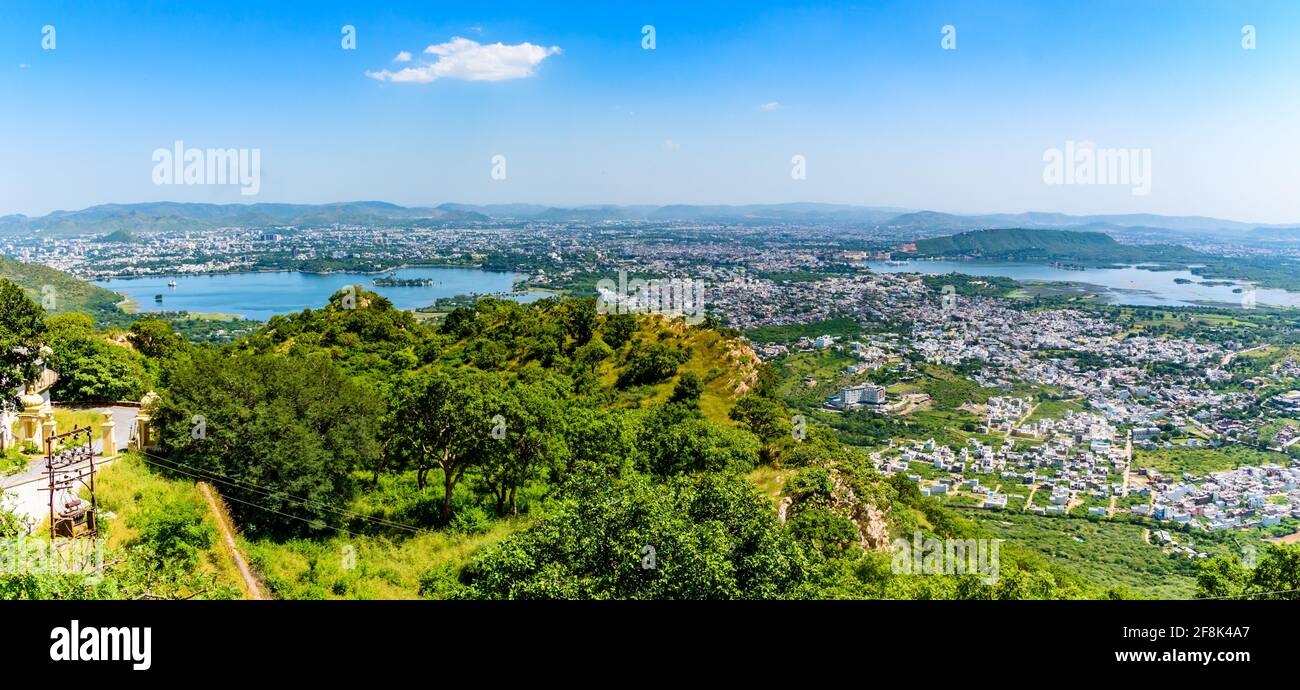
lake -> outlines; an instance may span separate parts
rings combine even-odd
[[[1071,270],[1043,264],[1021,262],[949,261],[941,260],[911,260],[898,265],[877,261],[865,262],[871,270],[881,273],[963,274],[974,276],[999,276],[1021,281],[1080,283],[1092,286],[1101,297],[1110,303],[1141,306],[1191,306],[1212,304],[1234,306],[1242,306],[1243,293],[1233,293],[1234,288],[1248,288],[1249,284],[1242,281],[1209,281],[1213,283],[1232,282],[1232,285],[1205,285],[1206,280],[1186,270],[1155,271],[1134,267]],[[1300,307],[1300,293],[1277,289],[1257,288],[1254,294],[1258,305]]]
[[[330,296],[349,285],[355,285],[388,298],[397,308],[408,310],[431,305],[438,298],[469,294],[493,294],[511,291],[516,280],[525,276],[511,272],[495,272],[469,268],[414,267],[400,269],[384,275],[351,273],[316,274],[290,271],[199,275],[165,275],[95,281],[95,285],[124,294],[136,302],[140,311],[188,311],[192,313],[230,314],[256,320],[268,320],[272,315],[295,313],[307,308],[318,308],[326,305]],[[433,280],[432,285],[379,287],[373,284],[380,277]],[[531,301],[546,295],[535,293],[512,295],[512,299]],[[155,295],[163,295],[163,302],[155,302]],[[173,280],[177,283],[174,288],[167,285]]]

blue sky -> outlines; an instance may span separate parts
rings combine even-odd
[[[38,214],[100,203],[163,200],[227,202],[382,199],[404,204],[523,202],[557,204],[836,202],[964,212],[1027,211],[1209,215],[1259,222],[1300,222],[1300,2],[1049,2],[389,3],[26,3],[0,8],[0,213]],[[258,148],[262,158],[261,194],[248,198],[229,186],[158,186],[151,183],[152,153],[179,140],[198,148]],[[1043,154],[1072,140],[1151,151],[1151,193],[1136,197],[1126,185],[1045,185]],[[440,76],[425,83],[397,83],[369,75],[408,66]],[[941,49],[942,26],[956,26],[957,50]],[[507,179],[490,178],[492,156],[506,156]],[[356,26],[356,50],[342,49],[340,28]],[[794,154],[807,159],[807,179],[790,178]],[[1242,50],[1241,29],[1256,26],[1257,49]],[[655,26],[656,50],[642,50],[642,25]],[[56,49],[42,50],[42,26],[55,26]],[[471,40],[443,50],[447,57],[422,52],[458,38]],[[411,62],[393,62],[401,50],[412,53]]]

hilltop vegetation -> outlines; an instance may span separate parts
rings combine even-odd
[[[351,310],[338,295],[326,308],[273,319],[261,332],[223,349],[198,348],[166,366],[156,416],[161,426],[161,457],[185,471],[220,480],[253,561],[278,597],[576,598],[1081,597],[1099,593],[1090,584],[1013,549],[1006,551],[999,583],[984,583],[978,575],[924,576],[892,572],[888,548],[892,538],[920,532],[946,538],[977,538],[978,528],[953,516],[906,482],[887,481],[819,426],[803,441],[792,438],[791,411],[776,397],[776,379],[743,344],[708,324],[693,326],[656,317],[596,314],[593,299],[547,299],[528,305],[490,298],[452,311],[439,326],[426,325],[365,291]],[[789,475],[775,497],[748,478],[761,468]],[[365,562],[344,568],[334,561],[345,546]],[[192,419],[203,416],[207,436],[195,439]]]
[[[1108,235],[1096,232],[1038,229],[1007,228],[974,231],[948,236],[923,239],[916,242],[916,255],[926,257],[963,257],[997,260],[1067,262],[1091,265],[1148,262],[1187,262],[1206,258],[1201,253],[1182,247],[1170,245],[1151,245],[1137,246],[1120,244]]]
[[[55,269],[40,265],[23,263],[0,255],[0,279],[8,280],[22,287],[32,300],[44,306],[53,314],[77,312],[88,314],[98,322],[116,321],[122,316],[117,304],[123,299],[115,293],[89,284]]]
[[[1266,287],[1300,290],[1300,263],[1290,259],[1274,257],[1225,257],[1208,254],[1177,245],[1163,244],[1128,245],[1119,243],[1104,233],[1076,230],[1000,228],[969,231],[953,235],[916,240],[915,256],[1007,261],[1034,261],[1066,264],[1081,267],[1105,267],[1115,265],[1142,265],[1153,270],[1188,270],[1206,280],[1247,280]]]
[[[170,598],[240,596],[228,562],[213,546],[212,519],[194,497],[194,481],[206,481],[225,498],[243,549],[272,596],[287,598],[965,598],[988,599],[1121,597],[1166,592],[1136,587],[1124,573],[1094,581],[1062,551],[1041,552],[1004,543],[995,572],[913,573],[896,562],[895,543],[937,538],[971,544],[999,533],[924,496],[904,476],[883,477],[873,468],[865,449],[844,444],[844,438],[867,438],[866,446],[915,428],[877,429],[854,417],[842,436],[816,419],[797,421],[781,396],[789,377],[762,364],[745,345],[711,322],[693,326],[659,317],[598,314],[592,299],[546,299],[527,305],[493,298],[455,309],[439,324],[423,323],[376,294],[335,295],[325,308],[274,318],[257,333],[224,347],[188,344],[160,320],[139,321],[117,346],[131,353],[160,396],[151,408],[159,447],[123,464],[108,484],[120,557],[101,586],[62,577],[0,578],[0,591],[9,596],[103,597],[139,593]],[[987,395],[945,367],[925,366],[915,387],[930,394],[932,407],[909,423],[943,431],[970,416],[962,407]],[[61,338],[102,339],[83,315],[52,317],[48,331]],[[1228,565],[1219,565],[1231,582],[1206,586],[1246,588]],[[1186,594],[1191,574],[1184,569],[1177,593]]]

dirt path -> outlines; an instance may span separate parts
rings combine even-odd
[[[205,497],[216,518],[225,541],[243,580],[245,587],[253,600],[265,600],[257,581],[240,552],[233,537],[233,533],[224,512],[218,504],[206,482],[196,482]]]
[[[1262,345],[1235,352],[1226,353],[1221,360],[1221,366],[1227,366],[1238,355],[1256,351],[1267,348],[1269,346]]]
[[[1291,544],[1300,543],[1300,532],[1297,532],[1281,537],[1265,539],[1266,542],[1277,544]]]

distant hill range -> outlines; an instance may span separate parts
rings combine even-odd
[[[14,215],[0,217],[0,235],[41,234],[57,236],[121,233],[117,238],[129,239],[131,233],[228,227],[315,226],[338,224],[391,226],[421,223],[444,225],[483,222],[610,222],[623,221],[752,224],[820,224],[897,230],[906,236],[925,237],[986,228],[1057,229],[1115,231],[1134,237],[1191,234],[1216,234],[1273,241],[1300,237],[1292,226],[1254,224],[1199,216],[1172,217],[1145,214],[1077,216],[1055,213],[963,215],[899,208],[817,203],[734,205],[601,205],[566,207],[526,204],[477,205],[450,203],[427,207],[406,207],[377,200],[314,205],[269,203],[221,204],[162,202],[99,205],[77,211],[57,211],[41,217]]]
[[[14,215],[0,217],[0,235],[39,233],[60,236],[101,233],[131,233],[228,227],[318,226],[335,224],[381,225],[405,223],[417,220],[439,223],[490,220],[485,216],[470,212],[429,208],[410,208],[384,202],[356,202],[314,205],[264,203],[252,204],[225,204],[154,202],[151,203],[100,205],[77,211],[56,211],[41,217]]]

